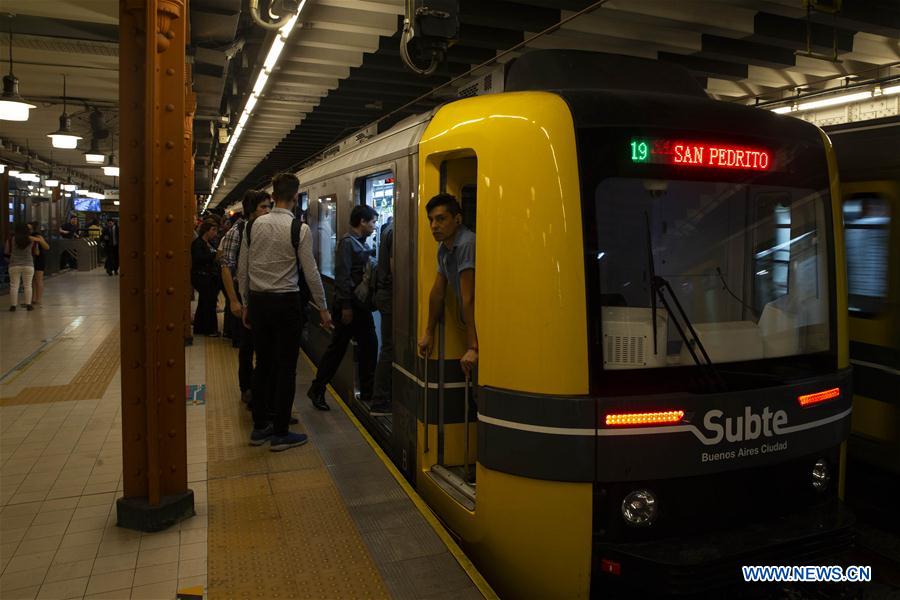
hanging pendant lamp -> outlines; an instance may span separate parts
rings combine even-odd
[[[102,167],[104,175],[114,177],[119,177],[119,168],[116,164],[115,151],[115,147],[114,136],[110,136],[112,137],[112,150],[109,156],[109,161],[107,165]]]
[[[19,94],[18,89],[18,79],[14,76],[13,71],[12,46],[13,42],[11,18],[10,20],[9,45],[9,74],[3,77],[2,95],[0,93],[0,120],[19,121],[27,121],[29,117],[29,111],[37,106],[28,103],[23,100]]]
[[[52,141],[53,147],[64,149],[73,149],[77,147],[78,140],[83,138],[75,134],[71,130],[71,121],[66,112],[67,105],[66,84],[66,76],[63,74],[63,90],[64,108],[63,112],[59,118],[59,129],[52,133],[48,134]]]
[[[86,152],[84,154],[86,162],[90,164],[103,164],[106,160],[106,156],[101,151],[96,137],[93,136],[90,149]]]

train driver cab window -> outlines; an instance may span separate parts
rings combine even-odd
[[[394,191],[395,179],[392,172],[388,171],[359,178],[356,183],[357,191],[357,203],[373,207],[378,213],[375,231],[371,240],[372,247],[376,250],[376,258],[380,249],[382,232],[389,223],[393,221],[394,209]]]
[[[888,202],[883,198],[874,194],[856,194],[843,203],[849,302],[848,307],[851,315],[859,317],[871,317],[883,312],[886,308],[888,289],[888,268],[890,225],[890,211]]]
[[[337,204],[334,196],[325,196],[318,199],[318,210],[317,241],[319,266],[320,274],[334,279],[335,256],[337,241],[337,222],[336,218]]]
[[[599,245],[596,256],[599,268],[604,369],[625,369],[688,366],[701,362],[700,343],[713,363],[739,362],[828,351],[830,340],[828,245],[827,192],[784,186],[706,181],[637,179],[612,177],[601,182],[596,191],[596,218]],[[699,344],[681,319],[681,308],[698,335]]]

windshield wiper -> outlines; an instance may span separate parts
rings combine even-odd
[[[649,216],[645,210],[645,220],[651,296],[651,315],[653,331],[654,353],[657,354],[657,298],[661,301],[693,359],[695,364],[706,370],[712,380],[713,386],[725,389],[725,383],[717,372],[704,346],[669,282],[664,278],[655,274],[655,268]],[[667,291],[679,314],[684,323],[683,327],[666,297]],[[698,354],[697,350],[702,354],[703,362]],[[685,328],[691,333],[689,338]]]

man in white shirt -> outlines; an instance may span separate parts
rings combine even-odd
[[[252,329],[258,365],[254,371],[251,398],[254,427],[250,439],[250,445],[262,445],[271,439],[270,451],[282,451],[306,443],[308,436],[288,430],[294,398],[296,372],[304,314],[299,285],[301,271],[311,293],[312,300],[319,312],[323,327],[330,328],[332,324],[319,272],[312,253],[312,235],[307,225],[295,221],[293,211],[298,199],[299,181],[293,174],[281,173],[272,180],[274,208],[245,227],[239,259],[238,280],[241,296],[245,301],[241,316],[246,326]],[[270,424],[269,405],[274,412],[274,420]]]

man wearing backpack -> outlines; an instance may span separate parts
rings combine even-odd
[[[307,435],[289,431],[304,314],[300,288],[300,275],[304,278],[320,316],[322,327],[331,328],[331,316],[327,309],[321,279],[312,251],[312,236],[308,226],[295,220],[293,211],[298,199],[299,181],[295,175],[282,172],[272,180],[274,209],[245,226],[238,263],[239,290],[245,303],[242,309],[242,318],[245,326],[252,329],[257,362],[253,375],[251,402],[254,425],[250,438],[250,445],[262,445],[271,439],[270,450],[275,453],[307,443]],[[274,419],[269,416],[269,404],[274,412]]]
[[[371,206],[359,205],[353,208],[350,217],[350,232],[341,239],[336,251],[335,266],[335,296],[333,307],[336,326],[331,342],[322,357],[316,377],[308,391],[308,395],[316,409],[327,411],[331,410],[324,397],[326,385],[331,381],[341,362],[351,339],[355,339],[358,345],[360,396],[364,403],[372,400],[373,381],[377,355],[377,339],[372,314],[373,306],[365,305],[359,294],[361,284],[374,292],[373,269],[373,252],[366,243],[366,239],[374,232],[378,214]]]
[[[248,221],[252,221],[268,213],[271,207],[271,199],[267,192],[260,190],[247,190],[242,201],[242,210],[247,219],[239,218],[223,238],[220,244],[220,253],[221,276],[231,315],[226,312],[226,318],[231,317],[235,320],[233,327],[233,345],[239,346],[239,366],[238,375],[241,398],[249,410],[252,385],[253,363],[253,343],[251,331],[243,326],[241,297],[237,290],[237,267],[244,230]]]

